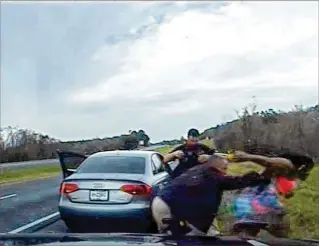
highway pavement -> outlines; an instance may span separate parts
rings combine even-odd
[[[35,232],[39,233],[65,233],[70,232],[64,223],[60,218],[59,220],[45,227],[41,228]]]
[[[28,231],[27,225],[49,215],[57,212],[58,202],[59,186],[62,179],[61,175],[56,177],[54,177],[8,185],[0,185],[0,232],[10,232],[19,229],[17,232],[24,228],[24,231]]]

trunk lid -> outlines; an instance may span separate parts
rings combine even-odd
[[[65,179],[65,181],[74,180],[82,180],[80,179],[87,180],[95,180],[93,179],[100,180],[122,180],[139,181],[143,181],[144,175],[145,174],[140,174],[120,173],[77,173],[72,174],[72,175]]]
[[[126,204],[131,202],[136,196],[120,189],[125,185],[144,185],[143,174],[137,174],[109,173],[105,174],[97,173],[93,173],[77,174],[75,173],[64,180],[63,184],[75,184],[78,188],[77,190],[66,195],[71,202],[79,203],[102,204]],[[140,198],[145,199],[145,196],[140,196]]]

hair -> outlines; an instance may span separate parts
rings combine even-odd
[[[200,134],[198,130],[194,128],[193,128],[189,130],[187,136],[190,137],[196,137],[196,138],[200,136]]]
[[[288,152],[280,154],[277,156],[283,158],[290,160],[293,165],[294,166],[298,177],[303,181],[308,177],[309,173],[313,168],[314,166],[314,162],[312,158],[310,156],[296,153]],[[305,167],[304,169],[298,170],[303,164]]]
[[[247,146],[247,149],[244,151],[254,154],[262,155],[270,157],[279,157],[284,158],[290,160],[294,167],[295,167],[296,173],[296,174],[300,180],[304,181],[308,176],[310,171],[311,171],[314,166],[314,162],[312,158],[306,154],[302,153],[293,152],[289,149],[288,148],[278,147],[274,145],[265,145],[260,144],[262,145],[257,145]],[[304,165],[306,166],[303,169],[298,171],[299,168]]]

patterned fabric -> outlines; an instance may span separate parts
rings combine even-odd
[[[234,214],[237,220],[237,223],[273,223],[280,223],[276,217],[280,216],[285,214],[285,210],[283,205],[280,201],[278,193],[276,187],[276,183],[273,179],[268,185],[255,187],[251,187],[245,188],[235,200],[234,203]]]

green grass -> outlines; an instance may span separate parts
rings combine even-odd
[[[169,153],[169,152],[173,150],[173,147],[171,146],[163,146],[165,147],[161,147],[155,150],[155,151],[161,153],[159,154],[165,155]]]
[[[199,142],[201,142],[201,143],[206,145],[211,148],[215,147],[213,145],[213,141],[208,139],[206,139]]]
[[[263,168],[263,167],[252,162],[242,162],[240,163],[231,163],[228,168],[227,173],[230,175],[241,176],[251,171],[255,171],[258,172],[264,169]]]
[[[287,206],[291,227],[290,238],[304,238],[319,239],[319,200],[319,165],[317,164],[310,174],[307,180],[301,184],[300,188],[296,191],[293,197],[287,201]]]
[[[0,171],[0,184],[12,182],[21,182],[29,180],[32,180],[44,177],[47,177],[60,174],[61,173],[61,169],[59,165],[46,165],[48,166],[31,167],[15,170],[6,170]]]

